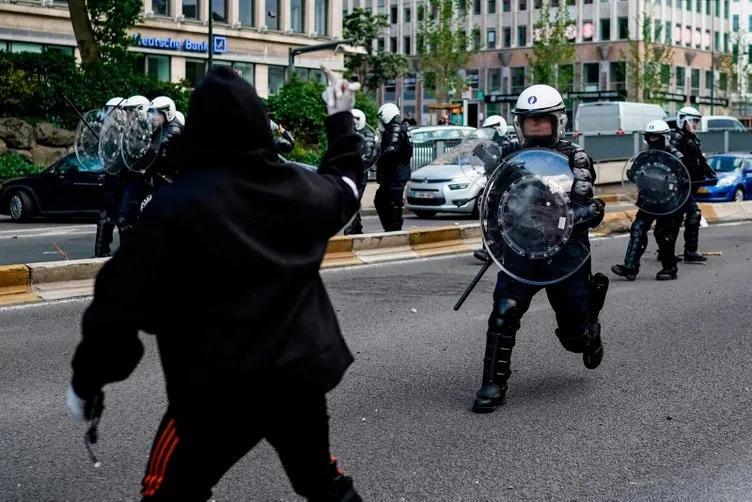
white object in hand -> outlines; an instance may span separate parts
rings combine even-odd
[[[77,396],[71,384],[68,390],[67,395],[67,405],[73,417],[78,420],[85,421],[85,408],[86,402]]]
[[[360,88],[360,84],[347,81],[339,78],[330,70],[322,65],[321,67],[326,76],[329,83],[322,94],[322,98],[327,106],[328,115],[332,115],[341,112],[352,112],[355,102],[355,94]]]

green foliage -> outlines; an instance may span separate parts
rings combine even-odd
[[[144,3],[140,0],[87,0],[87,5],[95,38],[101,52],[102,61],[107,62],[126,64],[132,61],[133,54],[128,52],[128,48],[131,43],[131,38],[127,31],[140,21],[140,14]]]
[[[355,8],[351,13],[343,18],[343,35],[346,40],[350,40],[356,46],[362,46],[367,50],[367,55],[345,55],[346,78],[356,77],[363,86],[363,91],[377,88],[389,80],[401,77],[408,73],[410,68],[408,59],[405,55],[373,49],[374,43],[381,31],[390,26],[389,17],[385,14],[373,14],[369,9]]]
[[[20,156],[14,153],[6,153],[0,157],[0,180],[4,180],[17,177],[33,174],[43,171],[46,167],[29,164]]]
[[[479,51],[479,47],[472,45],[473,39],[478,34],[478,27],[474,26],[470,34],[466,31],[468,11],[466,3],[462,0],[428,0],[428,15],[425,15],[425,5],[420,5],[418,15],[418,30],[421,34],[417,41],[417,48],[423,80],[424,88],[434,92],[439,103],[448,103],[450,95],[459,96],[467,85],[459,71],[468,65],[473,55]]]
[[[300,143],[297,143],[293,149],[289,154],[285,155],[285,158],[290,161],[296,161],[312,165],[318,167],[325,151],[326,150],[313,150],[304,148]]]
[[[673,51],[672,47],[661,42],[663,29],[662,24],[654,25],[654,20],[652,12],[648,7],[637,19],[637,24],[640,28],[643,40],[630,40],[629,54],[627,66],[630,79],[629,89],[631,94],[630,98],[635,101],[666,104],[662,98],[658,97],[660,93],[667,90],[663,68],[673,66]]]
[[[326,108],[321,96],[324,86],[314,81],[304,81],[295,76],[283,86],[278,93],[269,97],[266,101],[267,111],[275,122],[290,130],[298,143],[310,147],[317,147],[319,142],[319,132],[323,127],[324,120],[326,116]]]
[[[365,114],[367,123],[377,129],[378,123],[378,119],[377,115],[378,111],[378,107],[368,94],[360,92],[356,94],[355,104],[355,108],[360,109]]]
[[[29,117],[32,121],[39,120],[49,121],[69,129],[73,129],[80,119],[64,99],[66,95],[81,112],[102,107],[107,100],[114,96],[128,97],[139,94],[151,99],[160,95],[170,96],[175,102],[178,110],[185,111],[190,97],[183,83],[160,82],[155,77],[132,73],[131,67],[117,63],[95,62],[76,67],[73,57],[55,52],[31,53],[8,53],[0,51],[0,74],[0,109],[5,116]],[[6,75],[25,75],[24,79],[10,78]],[[7,86],[1,84],[8,81]]]
[[[534,39],[532,51],[527,57],[531,69],[532,79],[535,84],[543,84],[552,86],[564,92],[572,89],[574,80],[575,45],[567,39],[567,28],[574,23],[569,14],[566,2],[560,2],[558,9],[551,9],[550,0],[544,0],[540,12],[547,14],[541,16],[534,26]]]

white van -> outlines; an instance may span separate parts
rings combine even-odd
[[[633,102],[598,102],[596,103],[582,103],[578,107],[575,119],[574,130],[575,137],[580,135],[617,134],[627,134],[643,131],[648,123],[654,120],[665,120],[666,115],[661,105]]]

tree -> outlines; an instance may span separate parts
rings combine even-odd
[[[419,38],[416,42],[424,87],[435,92],[438,103],[448,103],[450,93],[462,92],[467,84],[459,71],[467,66],[471,59],[481,48],[477,45],[472,45],[473,39],[479,37],[479,29],[476,25],[468,34],[467,27],[467,6],[465,0],[428,0],[427,3],[419,5],[417,18]]]
[[[630,97],[633,101],[663,104],[664,100],[659,94],[667,90],[671,75],[670,70],[673,58],[673,48],[669,45],[661,42],[663,30],[662,22],[655,24],[651,9],[645,9],[636,19],[636,24],[640,28],[641,38],[630,37],[629,48],[628,66]]]
[[[368,53],[364,55],[345,55],[346,77],[350,78],[355,76],[362,85],[365,92],[377,88],[388,81],[404,76],[409,70],[409,60],[403,55],[378,49],[374,51],[374,42],[378,37],[381,30],[390,26],[388,17],[384,14],[372,14],[369,9],[357,8],[343,19],[343,35],[345,39],[352,41],[355,46],[363,46]]]
[[[731,35],[732,55],[725,58],[725,66],[729,73],[730,77],[729,90],[735,98],[736,103],[738,106],[737,113],[741,116],[747,116],[750,98],[749,87],[749,83],[752,78],[752,62],[749,60],[752,55],[746,42],[748,38],[746,31],[742,30]]]
[[[576,57],[575,46],[568,38],[567,31],[575,24],[570,17],[566,2],[560,2],[557,10],[550,9],[550,0],[544,0],[541,9],[541,15],[534,27],[533,36],[534,36],[532,52],[527,54],[528,63],[531,69],[533,82],[552,86],[562,91],[568,91],[573,88],[574,80],[574,64]]]
[[[83,63],[97,62],[101,60],[105,62],[126,62],[131,56],[127,50],[131,41],[128,30],[139,22],[143,3],[139,0],[69,0],[68,4],[73,29],[81,55]]]

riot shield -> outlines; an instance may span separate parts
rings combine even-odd
[[[485,247],[496,264],[511,278],[527,284],[544,286],[564,280],[579,270],[588,259],[590,250],[581,242],[570,238],[574,227],[574,216],[569,197],[573,182],[573,176],[567,157],[555,151],[537,148],[520,150],[508,156],[489,178],[482,196],[480,211],[482,237]]]
[[[380,153],[380,147],[379,134],[370,126],[366,124],[363,129],[358,132],[362,139],[362,157],[364,165],[364,169],[367,171],[373,168],[377,163]]]
[[[87,168],[93,163],[99,161],[99,144],[103,123],[104,113],[102,110],[94,109],[83,114],[83,120],[79,122],[76,128],[74,142],[74,151],[77,159],[83,168]]]
[[[155,110],[136,111],[132,113],[121,137],[121,145],[122,159],[126,167],[131,171],[143,173],[152,165],[157,158],[161,147],[164,117],[161,113]]]
[[[128,122],[129,115],[124,109],[116,108],[104,119],[100,133],[98,149],[98,153],[104,167],[104,171],[110,174],[114,175],[118,174],[122,167],[121,140],[123,133]]]
[[[675,212],[683,206],[690,196],[691,190],[691,179],[688,171],[681,160],[666,151],[658,150],[646,150],[631,158],[624,167],[622,178],[622,187],[624,192],[639,209],[649,214],[657,216],[667,215]]]

